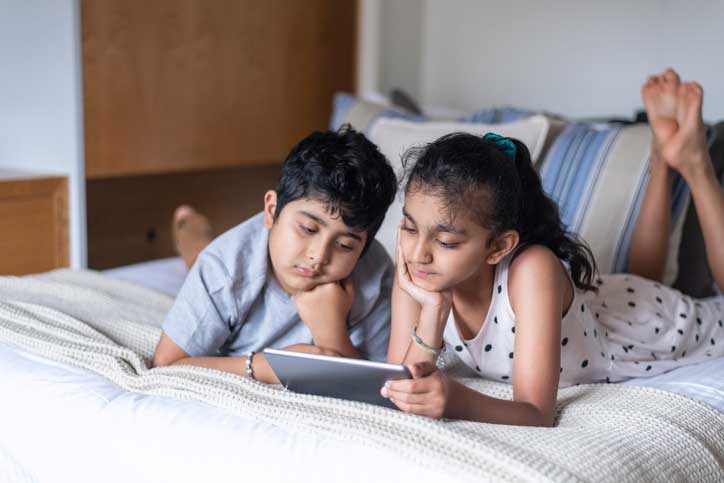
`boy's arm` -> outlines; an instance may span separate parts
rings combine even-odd
[[[246,376],[246,356],[195,357],[191,357],[166,334],[162,333],[153,358],[153,367],[158,367],[174,365],[191,365],[209,368],[232,373],[242,376]],[[254,378],[260,381],[275,384],[280,383],[262,354],[255,354],[253,360]]]
[[[236,374],[242,376],[246,376],[246,364],[247,356],[191,357],[169,337],[163,332],[157,346],[153,361],[153,367],[158,367],[176,365],[190,365],[208,368]],[[262,352],[256,352],[253,357],[252,366],[254,379],[261,382],[272,384],[279,384],[280,382]],[[283,349],[290,351],[332,356],[340,356],[341,354],[334,351],[324,349],[308,344],[294,344]]]

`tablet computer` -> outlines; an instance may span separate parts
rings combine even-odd
[[[405,366],[356,359],[326,356],[266,348],[263,353],[277,377],[284,386],[292,391],[364,402],[391,408],[397,408],[392,402],[380,395],[380,390],[387,380],[412,378],[409,371]]]

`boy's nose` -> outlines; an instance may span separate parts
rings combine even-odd
[[[325,265],[329,262],[328,257],[329,250],[323,245],[321,246],[311,247],[308,253],[308,258],[310,262],[313,266],[318,266]]]

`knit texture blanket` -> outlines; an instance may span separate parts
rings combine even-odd
[[[61,270],[30,277],[0,277],[0,340],[42,356],[96,372],[129,391],[205,402],[236,414],[294,430],[311,431],[326,438],[347,440],[360,445],[371,445],[430,468],[445,471],[462,481],[617,482],[724,481],[724,416],[712,408],[679,395],[650,388],[615,385],[583,385],[560,390],[556,428],[532,428],[454,421],[438,421],[362,403],[298,394],[220,371],[188,366],[147,369],[160,333],[160,325],[173,300],[165,295],[88,271]],[[513,398],[510,385],[478,379],[463,379],[464,383],[495,398]]]

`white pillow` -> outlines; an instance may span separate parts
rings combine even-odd
[[[432,142],[444,135],[456,132],[463,132],[481,136],[491,131],[503,136],[516,138],[525,144],[531,153],[532,162],[536,162],[542,151],[550,125],[549,121],[544,115],[535,115],[525,119],[509,123],[487,124],[456,122],[419,122],[389,118],[381,118],[374,123],[369,132],[369,137],[387,158],[400,179],[402,174],[401,156],[408,148]],[[395,200],[388,210],[385,219],[376,236],[394,260],[396,243],[397,229],[402,217],[402,209],[404,202],[404,186],[400,186],[400,190]]]

